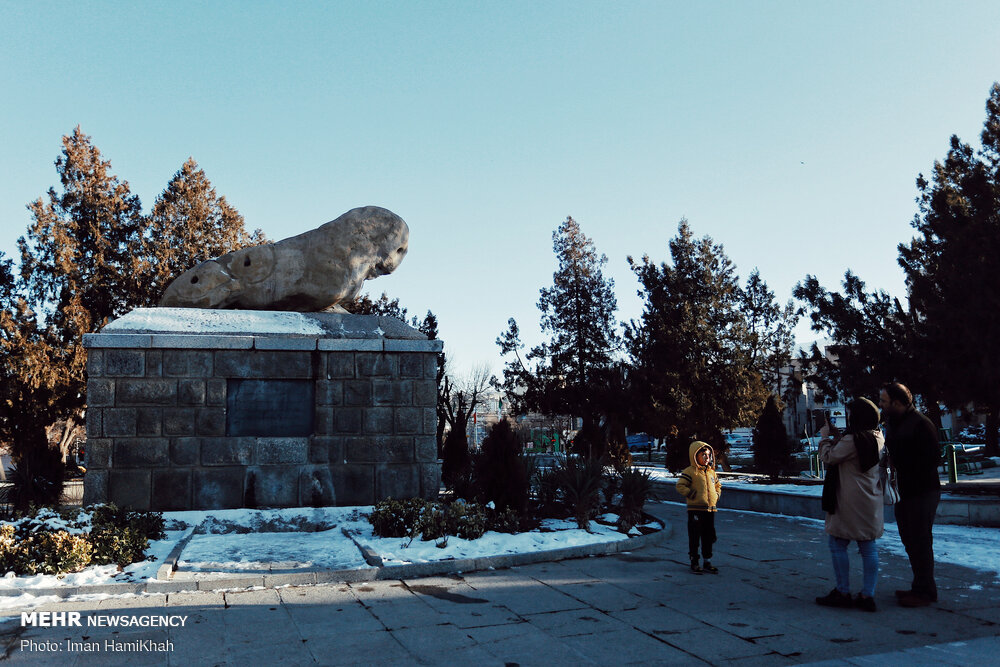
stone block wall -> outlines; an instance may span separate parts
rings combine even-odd
[[[287,336],[138,334],[106,331],[87,337],[88,373],[85,503],[109,502],[139,510],[169,510],[370,504],[384,497],[436,497],[441,480],[436,445],[436,355],[441,341]],[[314,401],[310,436],[229,436],[227,425],[228,390],[234,380],[306,380],[312,383]]]

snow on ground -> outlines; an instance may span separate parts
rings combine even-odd
[[[45,604],[62,598],[32,595],[33,590],[67,586],[155,580],[157,570],[172,549],[190,534],[191,539],[180,554],[177,576],[220,577],[311,569],[355,569],[367,567],[354,544],[342,531],[347,530],[358,542],[368,545],[389,565],[533,552],[627,538],[612,527],[591,521],[591,533],[576,528],[573,521],[546,520],[541,530],[514,535],[490,532],[477,540],[464,540],[450,535],[445,543],[417,539],[375,537],[364,515],[370,507],[296,508],[273,510],[226,510],[207,512],[165,512],[167,538],[150,544],[149,560],[128,566],[122,573],[113,565],[88,567],[82,572],[64,575],[0,576],[0,590],[23,592],[19,595],[0,595],[0,613]],[[1000,529],[969,526],[935,525],[934,530],[936,560],[994,573],[1000,584]],[[905,556],[895,524],[889,524],[878,544],[882,548]],[[774,515],[776,519],[806,522],[822,531],[822,520]],[[821,487],[786,486],[788,492],[816,495]],[[666,481],[675,478],[661,469],[656,478]],[[89,595],[72,597],[79,600],[112,597]],[[723,485],[745,485],[749,482],[726,480]],[[615,515],[605,515],[602,519],[613,524]]]
[[[177,563],[177,578],[194,575],[200,579],[321,569],[358,569],[368,567],[354,543],[343,531],[348,531],[357,541],[370,547],[389,565],[534,552],[625,539],[629,537],[606,525],[591,521],[590,532],[578,529],[574,521],[545,520],[540,530],[515,535],[491,532],[476,540],[466,540],[450,535],[445,543],[405,538],[382,538],[374,536],[365,515],[372,507],[298,508],[267,510],[224,510],[208,512],[164,512],[167,538],[150,543],[149,560],[133,564],[120,573],[115,565],[91,566],[81,572],[57,576],[52,575],[14,576],[12,572],[0,579],[0,589],[24,591],[22,595],[0,595],[0,612],[51,602],[51,596],[31,596],[32,590],[61,587],[156,580],[157,570],[174,547],[190,534],[190,540],[183,549]],[[613,524],[617,517],[609,514],[600,518],[605,522]]]

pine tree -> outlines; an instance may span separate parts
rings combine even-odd
[[[78,126],[71,135],[63,137],[63,151],[55,163],[62,187],[62,193],[51,187],[46,196],[28,204],[32,219],[26,234],[18,240],[21,273],[3,292],[0,308],[0,375],[3,381],[0,423],[3,434],[12,444],[14,458],[37,487],[61,488],[61,468],[51,463],[62,458],[51,454],[46,428],[61,419],[66,429],[75,430],[83,419],[86,353],[82,345],[82,335],[98,330],[110,319],[123,314],[136,297],[137,282],[133,273],[133,251],[141,236],[144,221],[138,197],[131,194],[128,184],[111,173],[111,166]],[[48,502],[44,494],[33,500]]]
[[[49,464],[47,427],[59,421],[67,434],[79,428],[84,416],[86,354],[81,339],[137,305],[152,305],[159,296],[156,285],[178,266],[184,269],[183,253],[195,253],[199,243],[222,255],[236,248],[227,246],[247,236],[224,231],[242,228],[242,218],[213,189],[192,160],[187,163],[158,201],[152,220],[142,215],[140,199],[131,193],[127,182],[118,178],[92,141],[78,126],[71,135],[62,138],[63,149],[55,164],[61,182],[61,193],[54,188],[28,206],[32,220],[25,235],[19,239],[20,271],[15,276],[9,260],[0,261],[0,412],[0,436],[11,442],[15,458],[46,475],[59,475]]]
[[[794,341],[793,329],[798,319],[795,307],[789,300],[783,308],[776,302],[774,292],[769,289],[757,270],[753,269],[742,292],[742,302],[741,309],[747,322],[751,359],[751,363],[761,375],[768,387],[780,394],[782,390],[780,370],[791,362]]]
[[[568,217],[553,234],[553,248],[558,264],[551,287],[541,289],[538,307],[541,312],[540,327],[548,342],[534,348],[521,358],[519,350],[523,349],[516,320],[510,319],[507,330],[497,341],[503,355],[514,353],[516,358],[504,368],[504,388],[518,410],[536,410],[549,414],[569,414],[583,418],[582,440],[585,444],[584,452],[598,456],[602,455],[607,434],[599,432],[600,416],[605,412],[602,391],[613,368],[614,355],[620,344],[615,315],[617,308],[613,280],[604,277],[602,269],[607,263],[606,256],[597,254],[594,244],[583,232],[573,217]]]
[[[139,278],[141,296],[136,299],[136,305],[154,305],[172,280],[181,273],[203,261],[215,258],[241,248],[266,242],[263,234],[258,228],[252,235],[247,233],[242,215],[230,205],[224,196],[219,196],[204,172],[193,158],[189,158],[176,173],[156,200],[143,232],[139,246],[134,249],[135,273]]]
[[[491,427],[489,434],[483,440],[481,454],[476,457],[474,464],[474,477],[479,501],[483,503],[493,502],[497,511],[513,510],[518,516],[524,516],[527,511],[529,496],[529,483],[526,466],[519,456],[521,446],[507,419],[502,419]]]
[[[791,467],[791,446],[781,416],[781,411],[775,396],[771,395],[768,399],[763,412],[757,421],[753,434],[753,450],[755,467],[775,479],[783,472],[789,471]]]
[[[341,304],[349,313],[361,315],[370,315],[394,317],[403,321],[407,322],[407,308],[401,306],[398,298],[390,299],[384,291],[377,300],[372,300],[368,294],[361,294],[351,301]],[[414,321],[413,326],[419,326]]]
[[[641,320],[631,322],[625,334],[634,365],[634,386],[643,388],[634,393],[634,405],[647,433],[668,439],[668,465],[675,470],[688,465],[687,444],[693,439],[703,440],[724,452],[721,430],[749,423],[757,416],[767,394],[750,354],[750,336],[741,307],[741,293],[732,262],[711,238],[695,239],[686,220],[680,222],[677,236],[669,242],[672,264],[656,264],[644,255],[641,264],[628,257],[629,264],[638,277],[645,303]]]
[[[808,276],[795,287],[794,296],[808,306],[812,330],[823,333],[833,342],[828,347],[829,355],[822,353],[816,344],[808,355],[802,354],[803,366],[812,370],[807,379],[817,385],[823,397],[832,400],[841,397],[848,399],[860,396],[877,397],[881,386],[887,381],[906,378],[906,383],[914,389],[925,393],[934,392],[931,379],[914,360],[909,316],[898,302],[883,291],[867,291],[865,283],[849,270],[845,274],[842,293],[826,291],[814,276]]]
[[[83,331],[99,329],[110,319],[120,316],[136,301],[138,284],[133,271],[133,254],[140,243],[144,223],[139,198],[131,193],[128,184],[111,173],[111,165],[78,126],[71,135],[63,138],[63,153],[55,162],[64,191],[49,190],[47,200],[40,198],[28,205],[33,221],[24,237],[18,240],[21,257],[21,274],[29,302],[37,306],[47,324],[67,329],[70,311],[83,311],[90,321],[82,323]],[[77,340],[80,331],[67,332],[66,343]]]
[[[977,151],[954,135],[944,161],[935,163],[931,181],[920,175],[917,180],[919,211],[912,223],[918,234],[910,243],[899,245],[899,262],[906,275],[918,348],[940,384],[941,397],[953,408],[974,402],[977,411],[986,414],[987,452],[1000,456],[996,430],[1000,422],[1000,317],[1000,282],[997,278],[997,262],[1000,255],[1000,83],[993,83],[986,106],[987,116],[981,136],[981,149]]]

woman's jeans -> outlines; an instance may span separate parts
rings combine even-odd
[[[836,589],[842,593],[850,595],[849,572],[850,568],[847,547],[851,540],[836,537],[831,535],[829,539],[829,543],[836,580]],[[868,598],[874,596],[879,565],[878,555],[875,540],[857,541],[858,549],[862,559],[864,574],[864,581],[861,593]]]

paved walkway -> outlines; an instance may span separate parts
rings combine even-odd
[[[720,575],[692,575],[687,570],[685,516],[681,505],[656,503],[647,508],[674,525],[674,537],[664,544],[629,553],[433,578],[295,587],[249,591],[186,593],[52,604],[47,611],[81,611],[84,627],[21,627],[19,618],[0,624],[0,641],[10,664],[57,665],[338,665],[345,664],[431,665],[730,664],[777,665],[822,662],[826,664],[989,664],[1000,654],[1000,584],[980,572],[953,565],[939,565],[940,604],[924,609],[899,609],[891,592],[909,582],[906,558],[883,552],[876,614],[818,607],[812,600],[832,588],[832,572],[821,528],[795,519],[732,511],[719,513],[715,564],[722,570]],[[153,615],[186,615],[184,628],[88,627],[87,616],[149,617]],[[106,646],[145,640],[170,644],[167,652],[110,652]],[[93,653],[69,652],[67,641],[77,642],[99,650]],[[860,582],[860,561],[852,554],[852,566]],[[42,645],[60,650],[43,653]]]

